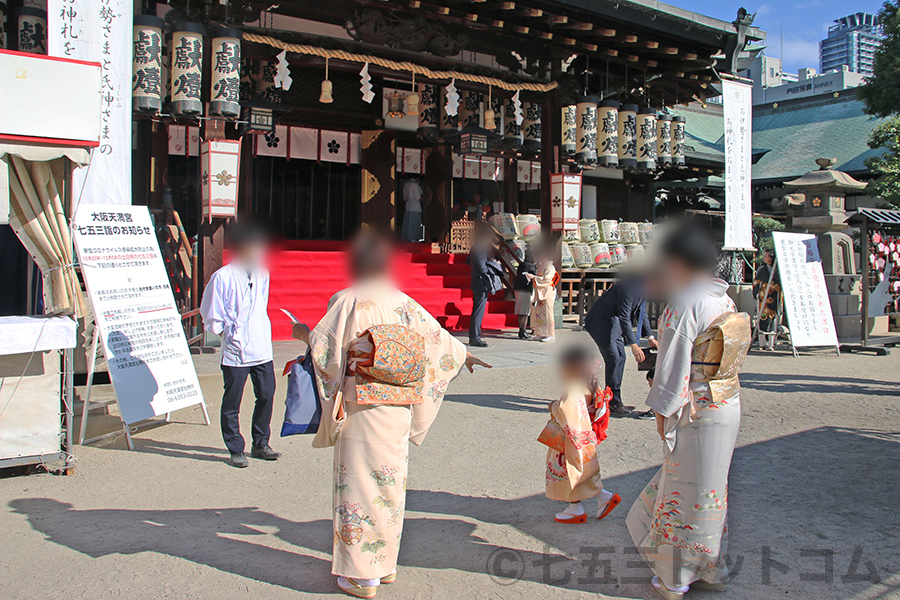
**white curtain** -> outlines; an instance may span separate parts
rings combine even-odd
[[[50,160],[28,160],[10,152],[2,159],[7,163],[0,168],[8,167],[10,196],[9,201],[10,225],[42,271],[44,282],[45,313],[74,314],[79,317],[88,314],[86,302],[75,274],[73,252],[67,216],[63,207],[62,191],[66,168],[66,158],[61,157]]]

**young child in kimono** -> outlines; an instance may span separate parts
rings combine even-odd
[[[597,437],[593,429],[587,403],[594,403],[592,388],[592,374],[596,364],[589,351],[582,347],[574,347],[564,352],[560,361],[560,368],[565,390],[560,399],[550,404],[551,419],[538,441],[548,445],[546,479],[546,494],[549,499],[568,502],[569,506],[555,516],[556,521],[562,523],[586,523],[587,516],[581,501],[598,497],[597,519],[602,519],[621,502],[621,497],[604,489],[600,478],[597,454]]]

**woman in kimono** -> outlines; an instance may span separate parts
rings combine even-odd
[[[752,286],[753,294],[758,299],[759,332],[772,332],[776,331],[779,310],[782,302],[782,293],[778,269],[774,267],[775,255],[774,250],[767,250],[763,256],[763,263],[755,274]]]
[[[313,330],[301,324],[294,325],[294,337],[307,343],[311,350],[323,406],[322,422],[313,443],[314,447],[334,446],[333,501],[333,572],[342,591],[360,598],[374,598],[378,584],[395,582],[405,504],[409,442],[421,444],[438,411],[448,384],[464,365],[472,372],[474,365],[491,366],[475,358],[426,311],[394,285],[390,276],[392,248],[388,238],[371,233],[359,236],[349,252],[354,285],[333,295],[326,315]]]
[[[537,252],[536,276],[526,272],[525,276],[531,280],[534,288],[535,302],[532,311],[532,325],[535,337],[542,342],[551,342],[555,340],[555,331],[554,308],[556,297],[556,287],[559,277],[553,264],[551,254],[545,247]]]
[[[662,468],[639,495],[626,520],[634,544],[655,574],[651,583],[663,598],[679,600],[688,589],[723,590],[729,578],[725,562],[727,531],[728,474],[740,421],[738,374],[750,342],[749,315],[735,312],[734,304],[726,294],[728,284],[710,276],[715,266],[715,250],[706,230],[684,225],[662,242],[662,255],[656,280],[669,302],[659,321],[660,345],[653,383],[646,403],[656,412],[659,433],[665,444]]]

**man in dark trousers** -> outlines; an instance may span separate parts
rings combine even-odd
[[[471,287],[473,294],[473,305],[469,328],[469,345],[476,347],[486,347],[489,345],[481,339],[481,325],[486,307],[489,287],[488,275],[490,267],[487,263],[489,251],[491,247],[491,232],[485,224],[476,222],[473,233],[473,241],[467,261],[470,267],[471,279]]]
[[[630,346],[634,357],[640,363],[646,358],[638,343],[642,337],[647,337],[650,347],[657,348],[658,344],[653,334],[645,308],[644,280],[638,277],[632,276],[622,279],[604,292],[591,309],[585,320],[585,328],[597,345],[604,361],[606,385],[610,387],[613,395],[610,405],[610,415],[617,417],[626,416],[634,410],[634,406],[624,406],[621,397],[621,388],[626,360],[625,345]],[[635,336],[634,328],[636,324],[639,329],[639,337]]]

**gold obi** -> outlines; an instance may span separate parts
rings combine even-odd
[[[751,342],[750,316],[746,313],[729,312],[719,316],[711,324],[696,340],[692,351],[691,382],[708,383],[712,402],[718,404],[737,394],[740,389],[738,376]]]

